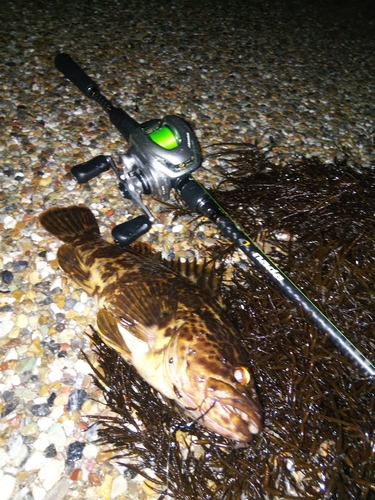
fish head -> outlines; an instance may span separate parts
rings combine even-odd
[[[208,378],[205,384],[205,391],[204,398],[201,402],[196,398],[196,403],[200,403],[199,408],[203,424],[211,430],[225,437],[238,441],[247,442],[251,440],[251,436],[260,432],[261,426],[261,413],[259,405],[254,401],[254,397],[249,394],[249,391],[242,388],[237,388],[235,383],[228,377],[225,381],[216,376]],[[246,367],[236,367],[234,372],[243,373],[249,373]]]
[[[233,343],[234,336],[220,335],[223,325],[218,322],[216,334],[212,334],[206,330],[205,326],[202,322],[200,329],[195,328],[195,334],[192,334],[187,323],[181,328],[178,337],[170,346],[168,357],[169,373],[172,379],[177,402],[186,415],[193,418],[210,430],[230,439],[243,442],[249,442],[252,435],[260,432],[262,425],[262,417],[254,382],[254,378],[244,359],[241,347]]]

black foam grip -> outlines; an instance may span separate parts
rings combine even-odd
[[[124,247],[129,245],[145,233],[150,230],[152,224],[149,218],[145,215],[141,215],[133,219],[118,225],[114,227],[112,231],[112,235],[115,241],[120,247]]]
[[[78,183],[83,184],[96,177],[102,173],[109,170],[111,165],[111,157],[103,155],[98,156],[93,158],[87,162],[72,167],[71,172],[73,176],[74,176]]]
[[[82,93],[91,99],[92,91],[97,89],[97,87],[93,80],[88,76],[85,72],[71,57],[71,56],[65,53],[59,53],[55,58],[55,65],[58,70],[62,73],[76,86],[80,89]]]

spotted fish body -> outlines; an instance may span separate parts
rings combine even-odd
[[[96,220],[89,208],[82,206],[74,206],[65,208],[53,208],[40,215],[40,223],[49,232],[64,242],[58,251],[57,257],[60,267],[87,292],[96,297],[99,309],[97,317],[97,328],[104,342],[121,354],[125,361],[133,365],[143,379],[164,396],[176,401],[185,414],[222,436],[238,441],[249,442],[252,434],[259,433],[261,426],[261,411],[258,403],[252,376],[246,364],[236,330],[214,299],[207,293],[213,273],[208,266],[201,268],[194,263],[183,266],[178,261],[168,265],[164,263],[144,245],[138,244],[122,249],[101,238]],[[195,277],[198,284],[185,276]]]

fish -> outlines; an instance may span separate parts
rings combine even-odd
[[[215,297],[219,282],[213,263],[190,261],[165,261],[145,243],[136,242],[124,249],[102,238],[96,218],[88,207],[80,205],[65,207],[54,207],[40,214],[39,221],[43,228],[64,243],[58,249],[57,260],[61,269],[85,291],[96,299],[97,307],[96,325],[99,335],[106,344],[117,351],[127,363],[131,364],[142,378],[164,397],[175,402],[184,415],[223,437],[246,444],[262,429],[262,414],[253,374],[248,365],[238,332]]]

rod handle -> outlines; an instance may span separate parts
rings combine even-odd
[[[88,97],[91,98],[93,91],[97,90],[97,86],[95,83],[86,73],[71,57],[71,56],[65,53],[58,53],[55,58],[55,65],[58,70],[66,77]]]

